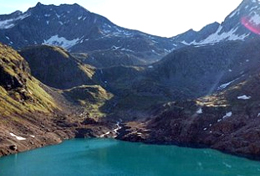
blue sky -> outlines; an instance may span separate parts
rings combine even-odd
[[[77,3],[92,12],[94,12],[104,16],[116,24],[123,27],[140,30],[144,32],[156,35],[170,37],[184,32],[192,28],[195,30],[199,30],[204,26],[215,21],[222,22],[226,16],[234,10],[243,0],[41,0],[0,0],[0,14],[5,14],[10,13],[16,10],[26,11],[29,7],[33,7],[39,1],[43,4],[53,4],[57,5],[66,3],[70,4]]]

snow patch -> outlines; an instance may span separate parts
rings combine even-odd
[[[254,23],[255,25],[259,25],[260,23],[260,16],[258,14],[254,13],[254,15],[250,18],[250,22]]]
[[[229,17],[230,18],[234,17],[238,12],[239,14],[240,9],[238,9],[234,11]]]
[[[155,68],[151,65],[147,67],[150,69]]]
[[[24,14],[20,16],[19,17],[6,20],[0,21],[0,29],[9,29],[15,26],[15,25],[14,23],[19,20],[22,20],[30,16],[30,14]]]
[[[25,140],[27,139],[16,135],[12,133],[9,134],[14,137],[18,140]]]
[[[189,43],[185,42],[186,41],[181,42],[182,44],[189,45],[200,45],[198,46],[209,44],[214,44],[223,41],[227,40],[231,41],[242,40],[242,41],[250,34],[245,34],[238,36],[240,35],[235,34],[238,29],[238,27],[236,28],[234,28],[227,32],[221,32],[223,28],[222,26],[219,26],[218,30],[214,33],[210,35],[205,39],[199,42],[193,41]]]
[[[99,136],[101,138],[103,138],[105,135],[109,135],[110,133],[110,131],[107,132]]]
[[[46,40],[44,40],[43,44],[53,45],[62,47],[66,49],[68,49],[72,47],[78,43],[80,39],[78,38],[71,40],[69,40],[63,37],[58,37],[60,36],[57,35],[53,36]]]
[[[222,26],[220,26],[216,33],[212,34],[207,38],[201,42],[199,43],[202,44],[207,44],[211,43],[213,44],[219,42],[223,40],[243,40],[250,34],[244,34],[240,36],[236,35],[235,33],[238,29],[239,28],[234,28],[227,32],[224,32],[220,34],[221,30],[222,30]]]
[[[251,99],[251,96],[243,95],[242,96],[238,96],[237,99],[243,100],[247,100]]]
[[[194,43],[196,41],[190,42],[192,43],[188,43],[185,41],[180,42],[185,45],[189,45]]]
[[[123,48],[121,48],[122,51],[133,52],[135,51],[129,49]]]
[[[217,120],[217,122],[220,122],[224,119],[232,116],[232,112],[227,112],[229,113],[225,113],[227,114],[225,115],[220,119]]]
[[[120,48],[121,47],[114,46],[114,44],[111,48],[111,49],[116,50]]]
[[[228,112],[227,114],[226,112],[226,115],[222,117],[224,119],[232,116],[232,112]]]
[[[106,24],[105,23],[102,27],[102,30],[103,34],[110,36],[111,35],[116,36],[120,36],[118,37],[123,36],[125,37],[126,36],[132,36],[132,33],[129,31],[122,29],[119,28],[115,26],[111,27],[110,25]]]
[[[202,114],[203,113],[202,108],[199,109],[195,112],[198,114]]]
[[[56,13],[57,18],[58,18],[62,17],[60,15]]]
[[[225,83],[223,84],[218,87],[217,90],[222,90],[229,86],[231,84],[235,81],[238,79],[236,79],[231,81],[227,83]],[[229,72],[232,72],[232,70],[229,70]]]
[[[120,126],[120,122],[117,122],[116,125],[116,127],[113,131],[117,134],[118,134],[118,130],[119,130],[123,127]]]

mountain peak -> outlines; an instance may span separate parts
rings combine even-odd
[[[42,6],[44,5],[40,2],[39,1],[36,5],[36,7],[38,6]]]

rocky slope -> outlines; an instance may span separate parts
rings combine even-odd
[[[0,156],[23,151],[30,149],[47,145],[60,143],[62,140],[81,135],[84,131],[83,129],[88,128],[88,134],[86,135],[97,136],[101,135],[104,131],[114,128],[113,124],[111,122],[99,123],[89,118],[90,114],[86,113],[82,107],[68,101],[67,95],[73,97],[71,94],[75,94],[76,90],[68,90],[64,91],[65,96],[59,90],[53,89],[43,84],[32,76],[30,72],[30,68],[28,64],[16,51],[5,45],[0,44],[0,99]],[[93,86],[85,87],[81,87],[89,90],[89,96],[98,94],[101,88]],[[92,97],[92,101],[86,94],[85,99],[90,102],[99,100],[95,97]],[[67,56],[62,49],[58,51]],[[109,99],[112,95],[107,94],[107,99]],[[106,97],[102,95],[100,102]],[[44,52],[47,46],[43,46]],[[61,48],[54,48],[55,51]],[[73,64],[76,68],[79,65]],[[94,123],[98,125],[89,125]],[[65,60],[70,58],[64,57]],[[85,98],[82,95],[81,99]]]
[[[259,77],[259,72],[258,72],[223,91],[217,92],[211,95],[192,100],[184,101],[170,102],[157,109],[155,118],[145,120],[141,122],[129,122],[121,129],[119,138],[126,140],[160,144],[175,144],[184,146],[199,147],[208,147],[225,152],[247,157],[255,159],[259,159],[260,150],[259,139],[259,122],[260,124],[259,113],[260,109],[259,104],[260,99],[258,94],[260,86]]]
[[[49,143],[57,143],[61,138],[50,131],[45,135],[43,135],[52,124],[48,116],[60,108],[53,98],[42,88],[40,82],[30,75],[30,69],[27,62],[15,51],[4,45],[0,44],[0,63],[1,73],[0,77],[1,83],[0,90],[0,116],[1,126],[0,124],[1,132],[1,155],[18,151],[21,151],[33,147],[32,143],[35,143],[34,147],[47,143],[45,140]]]
[[[217,90],[224,88],[244,76],[259,71],[259,51],[260,37],[246,41],[232,41],[224,42],[213,45],[199,46],[201,47],[192,46],[188,46],[172,52],[160,61],[152,65],[152,68],[147,72],[146,76],[153,80],[157,80],[157,83],[174,90],[178,92],[182,92],[182,96],[175,96],[173,100],[192,98],[210,94]]]

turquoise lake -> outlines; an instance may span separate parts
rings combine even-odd
[[[224,154],[217,151],[205,149],[195,149],[172,146],[154,145],[148,145],[140,143],[136,143],[124,142],[111,139],[75,139],[66,141],[61,144],[42,148],[18,154],[0,158],[0,176],[260,176],[260,162],[259,162]]]

